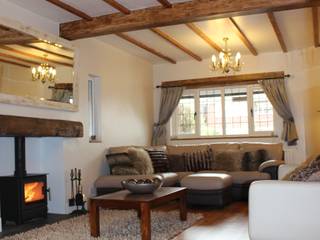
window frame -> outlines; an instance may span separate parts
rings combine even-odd
[[[261,88],[258,84],[252,84],[248,85],[233,85],[217,87],[198,88],[194,89],[188,89],[184,91],[183,95],[194,95],[195,99],[195,109],[196,113],[195,126],[195,134],[177,134],[177,122],[176,115],[177,111],[174,112],[169,122],[170,132],[170,138],[173,139],[193,139],[191,138],[200,139],[210,139],[215,138],[219,139],[224,138],[236,138],[259,137],[266,137],[275,136],[276,117],[276,113],[273,107],[273,131],[255,131],[254,126],[253,93],[254,89]],[[226,133],[225,94],[225,89],[229,89],[232,88],[246,88],[247,90],[248,128],[248,134],[244,134],[228,135]],[[200,90],[209,90],[211,89],[216,90],[221,90],[221,94],[222,98],[221,100],[222,108],[222,119],[223,135],[201,135],[200,128],[201,130],[200,121]]]

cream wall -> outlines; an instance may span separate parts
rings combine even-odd
[[[79,69],[78,73],[79,87],[79,112],[69,112],[2,104],[0,104],[0,114],[38,117],[81,121],[84,125],[84,137],[77,139],[53,138],[27,138],[27,169],[29,173],[34,172],[48,172],[48,182],[52,195],[52,199],[49,203],[49,211],[56,213],[66,213],[72,210],[67,205],[67,200],[70,194],[69,172],[71,168],[82,168],[83,174],[84,194],[89,195],[94,193],[93,183],[98,176],[107,172],[105,164],[105,153],[108,147],[119,145],[144,145],[150,143],[153,117],[152,66],[146,61],[94,39],[76,41],[75,44],[79,51]],[[101,111],[102,139],[101,143],[89,143],[88,130],[88,104],[87,83],[90,74],[101,77]],[[0,175],[12,174],[14,169],[14,151],[12,138],[0,138]],[[6,16],[4,6],[9,11],[11,16],[18,16],[13,20],[19,20],[22,14],[25,25],[29,24],[39,29],[45,29],[45,25],[41,26],[33,23],[43,20],[42,18],[25,10],[11,7],[0,1],[0,16]],[[48,30],[54,34],[55,28],[48,24]]]
[[[318,145],[320,125],[319,119],[320,115],[316,110],[320,110],[319,95],[320,91],[319,87],[320,83],[318,76],[320,76],[320,63],[318,55],[320,54],[319,49],[310,48],[308,49],[292,51],[286,54],[280,52],[260,54],[256,57],[249,55],[243,56],[244,65],[241,74],[248,73],[253,73],[275,71],[284,71],[289,74],[291,74],[291,78],[286,79],[290,103],[295,119],[300,139],[297,147],[286,147],[286,151],[290,154],[288,161],[297,163],[302,161],[308,155],[320,150]],[[153,70],[154,82],[154,86],[159,85],[163,81],[179,80],[214,76],[218,76],[218,73],[209,71],[209,58],[201,62],[191,61],[181,62],[175,65],[171,64],[162,64],[154,65]],[[154,87],[155,118],[158,119],[158,114],[160,94],[160,90]],[[256,139],[253,141],[279,141],[279,139]],[[185,142],[181,141],[170,142],[176,144],[192,143],[192,141]],[[279,135],[282,129],[278,129]],[[237,141],[235,138],[229,141]],[[250,139],[243,139],[246,141],[250,141]],[[197,142],[208,142],[203,140]],[[214,140],[208,140],[211,142]]]

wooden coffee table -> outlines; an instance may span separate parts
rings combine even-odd
[[[150,210],[155,207],[161,204],[166,203],[173,200],[179,200],[180,215],[180,219],[184,222],[187,218],[186,199],[186,188],[180,187],[163,187],[152,194],[132,194],[126,190],[104,195],[98,197],[90,198],[89,202],[90,206],[90,211],[89,216],[90,224],[91,236],[96,237],[100,236],[99,208],[126,209],[136,209],[140,218],[141,222],[141,232],[142,240],[151,240],[151,234]]]

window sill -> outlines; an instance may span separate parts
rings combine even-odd
[[[259,136],[234,136],[216,137],[185,137],[187,138],[179,137],[174,137],[169,139],[172,141],[190,140],[220,140],[227,139],[225,140],[236,139],[246,139],[251,138],[249,139],[262,138],[278,138],[278,136],[276,135],[261,135]]]
[[[89,143],[102,143],[102,141],[100,140],[89,140]]]

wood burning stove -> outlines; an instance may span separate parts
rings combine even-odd
[[[25,151],[25,137],[15,137],[15,171],[13,176],[0,176],[1,206],[2,220],[4,224],[7,221],[13,221],[17,224],[21,224],[26,221],[38,217],[47,217],[48,208],[47,207],[47,178],[46,174],[26,174]]]

